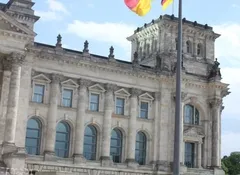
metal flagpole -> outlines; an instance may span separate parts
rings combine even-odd
[[[178,38],[177,45],[178,43],[177,58],[177,62],[176,81],[176,88],[175,115],[175,125],[174,152],[173,172],[173,175],[180,175],[180,145],[181,147],[180,135],[182,131],[181,130],[181,95],[181,78],[182,66],[181,61],[182,63],[182,0],[179,0],[179,5],[178,24]]]

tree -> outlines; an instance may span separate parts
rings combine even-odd
[[[229,156],[224,156],[222,159],[222,167],[226,174],[227,175],[236,175],[240,174],[240,153],[231,153],[231,155]]]

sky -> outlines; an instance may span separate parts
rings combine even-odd
[[[41,16],[40,20],[35,25],[35,31],[37,34],[36,41],[52,45],[56,45],[56,38],[59,33],[62,35],[62,41],[63,47],[82,51],[84,41],[89,40],[89,49],[91,53],[107,56],[111,45],[115,48],[115,57],[119,59],[130,61],[130,54],[131,46],[126,37],[130,36],[136,28],[144,25],[144,23],[149,23],[152,19],[156,19],[161,15],[174,13],[177,17],[177,0],[174,4],[174,8],[170,7],[166,11],[162,11],[160,4],[160,0],[153,0],[152,9],[145,17],[139,17],[126,8],[123,0],[35,0],[34,10],[36,15]],[[216,40],[216,49],[215,56],[221,64],[222,82],[230,84],[230,88],[231,94],[224,99],[224,104],[225,108],[222,114],[222,156],[227,155],[234,151],[240,151],[240,113],[238,100],[240,96],[240,91],[237,90],[240,85],[240,71],[240,5],[240,0],[223,1],[215,0],[183,0],[183,18],[203,24],[207,24],[213,27],[215,32],[221,34],[220,38]],[[8,0],[0,0],[0,2],[6,3]]]

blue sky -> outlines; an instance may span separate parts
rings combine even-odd
[[[83,44],[86,39],[89,41],[90,51],[92,53],[108,56],[110,46],[113,45],[115,49],[115,57],[126,60],[130,60],[130,44],[125,38],[132,34],[133,30],[140,26],[151,21],[166,13],[172,15],[172,7],[163,12],[160,5],[160,0],[154,0],[151,12],[146,17],[139,17],[125,7],[123,0],[35,0],[35,8],[36,14],[42,17],[35,25],[35,31],[37,34],[36,41],[54,45],[56,42],[56,36],[61,32],[63,39],[63,46],[69,48],[79,50],[83,50]],[[238,102],[238,97],[240,97],[240,92],[238,88],[240,85],[240,78],[237,78],[240,73],[240,18],[240,0],[225,1],[213,0],[183,0],[183,16],[189,20],[196,21],[203,24],[207,24],[214,27],[214,31],[223,35],[216,41],[216,55],[221,64],[223,78],[223,82],[230,83],[231,93],[224,101],[225,108],[223,112],[222,121],[222,155],[228,155],[233,151],[240,151],[240,114]],[[177,16],[177,0],[174,8],[175,16]],[[0,2],[5,2],[8,0],[0,0]]]

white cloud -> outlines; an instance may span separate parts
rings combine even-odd
[[[228,156],[232,152],[236,151],[240,151],[240,139],[237,138],[240,138],[240,133],[234,132],[224,132],[222,135],[222,141],[221,139],[222,145],[222,157],[226,155]]]
[[[44,21],[63,20],[62,19],[64,15],[68,15],[69,13],[65,7],[64,4],[57,0],[48,0],[46,1],[48,8],[46,11],[35,11],[36,15],[40,16],[41,17],[40,19]]]
[[[67,28],[67,33],[71,33],[74,34],[79,37],[85,39],[92,39],[94,40],[103,42],[108,43],[119,46],[124,49],[125,52],[130,53],[131,46],[129,40],[128,42],[126,38],[131,35],[136,27],[134,26],[122,23],[110,23],[106,22],[106,23],[86,22],[76,20],[69,24]]]

